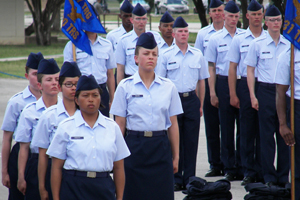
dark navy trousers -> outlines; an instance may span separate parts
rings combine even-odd
[[[258,112],[254,109],[252,107],[249,90],[247,83],[247,77],[243,77],[239,82],[238,80],[237,94],[240,101],[240,148],[241,162],[244,172],[244,176],[252,177],[255,178],[255,177],[262,178],[261,165],[260,144],[259,131],[258,116]],[[256,92],[258,87],[258,81],[255,84]]]
[[[180,97],[184,113],[177,116],[179,128],[180,140],[179,164],[178,171],[174,176],[175,182],[176,183],[186,186],[189,180],[189,177],[195,176],[196,170],[196,161],[197,155],[199,134],[200,122],[200,101],[195,93],[187,97]]]
[[[259,127],[261,147],[261,161],[264,178],[265,182],[283,183],[288,181],[289,169],[289,147],[285,143],[279,132],[279,125],[277,113],[276,108],[276,85],[272,84],[264,83],[260,82],[258,88],[256,95],[259,103],[258,117],[259,115]],[[275,152],[277,148],[277,165],[276,169],[274,164]],[[277,147],[276,146],[274,138],[274,134],[275,134],[277,145]]]
[[[18,157],[20,146],[19,142],[18,144],[17,142],[13,147],[10,154],[8,164],[8,171],[10,180],[9,197],[8,199],[11,200],[15,200],[24,199],[24,195],[19,191],[17,187],[18,175]]]
[[[220,128],[219,113],[218,108],[215,107],[211,105],[210,96],[209,86],[208,83],[208,79],[206,79],[205,82],[206,87],[205,94],[203,109],[204,114],[205,130],[206,134],[207,146],[208,161],[210,165],[210,169],[214,169],[221,170],[223,169],[223,165],[220,158]]]
[[[295,162],[295,194],[296,200],[300,200],[300,155],[300,122],[300,100],[296,100],[295,98],[294,103],[294,114],[295,118],[294,129],[295,127],[294,133],[295,141],[296,143],[294,147],[295,152],[295,156],[294,160]],[[287,121],[289,128],[290,126],[290,97],[288,97],[287,100]]]
[[[105,106],[105,108],[100,108],[100,111],[104,116],[109,117],[109,95],[108,91],[106,87],[106,83],[102,84],[99,84],[100,88],[102,89],[101,100],[101,104]]]
[[[221,160],[224,166],[225,173],[231,173],[235,175],[240,175],[243,173],[239,171],[241,167],[240,152],[240,136],[239,113],[239,109],[236,108],[230,105],[230,101],[228,81],[228,77],[219,75],[216,82],[217,88],[217,94],[219,101],[219,112],[221,128]],[[236,135],[236,145],[235,142],[235,123],[237,128]]]

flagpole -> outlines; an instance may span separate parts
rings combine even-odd
[[[73,61],[76,62],[76,48],[74,43],[72,43],[72,51],[73,57]]]
[[[291,42],[291,47],[290,66],[291,77],[290,82],[290,88],[291,92],[290,107],[291,131],[294,136],[295,127],[294,129],[294,127],[295,122],[294,117],[294,46]],[[293,146],[291,146],[291,186],[291,200],[295,200],[295,147]]]

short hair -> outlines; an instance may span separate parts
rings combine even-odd
[[[32,69],[26,66],[25,67],[25,71],[28,75],[30,69]]]
[[[40,83],[42,83],[42,79],[44,75],[45,74],[38,73],[37,76],[37,81]]]

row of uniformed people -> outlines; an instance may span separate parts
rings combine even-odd
[[[279,54],[289,46],[289,42],[280,35],[280,30],[282,23],[281,12],[274,6],[270,6],[266,12],[265,21],[269,31],[264,31],[261,26],[263,15],[262,5],[252,0],[248,7],[247,16],[249,20],[249,28],[237,34],[236,21],[239,16],[239,11],[230,0],[225,8],[224,19],[224,28],[220,18],[223,14],[223,3],[219,1],[211,1],[210,14],[214,20],[213,24],[199,31],[195,46],[202,50],[209,65],[210,76],[208,80],[209,90],[206,94],[207,101],[204,105],[206,129],[208,154],[211,169],[205,176],[217,176],[221,174],[221,170],[224,169],[226,180],[238,179],[238,175],[244,175],[242,185],[256,181],[263,181],[269,185],[275,185],[284,186],[288,179],[288,149],[278,131],[279,127],[277,114],[275,106],[275,72]],[[234,136],[234,118],[242,123],[236,127],[240,132],[240,145],[238,135],[235,151]],[[274,132],[276,135],[278,160],[276,169],[273,164],[276,149],[274,139]],[[221,145],[219,137],[218,120],[220,118],[221,136]],[[230,3],[234,6],[229,8]],[[260,105],[258,110],[258,101]]]

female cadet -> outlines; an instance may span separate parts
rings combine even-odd
[[[71,117],[61,122],[58,127],[57,131],[48,149],[47,154],[52,157],[51,184],[53,199],[72,200],[93,199],[110,200],[115,199],[122,200],[125,181],[124,168],[123,159],[131,154],[126,145],[119,127],[114,121],[102,115],[98,110],[101,99],[101,90],[94,77],[94,75],[80,77],[77,85],[75,97],[75,102],[79,110]],[[113,170],[114,182],[109,175],[110,170]]]
[[[137,199],[150,200],[157,199],[174,200],[173,181],[173,173],[177,172],[178,168],[179,152],[179,136],[177,120],[177,115],[182,113],[182,107],[178,93],[173,83],[167,79],[160,77],[154,73],[154,69],[157,63],[158,49],[152,33],[143,33],[137,41],[134,60],[139,67],[138,71],[132,76],[121,81],[117,88],[110,112],[116,116],[116,121],[124,134],[126,123],[127,132],[126,141],[132,155],[125,159],[125,167],[126,181],[124,193],[124,200],[133,200]]]

